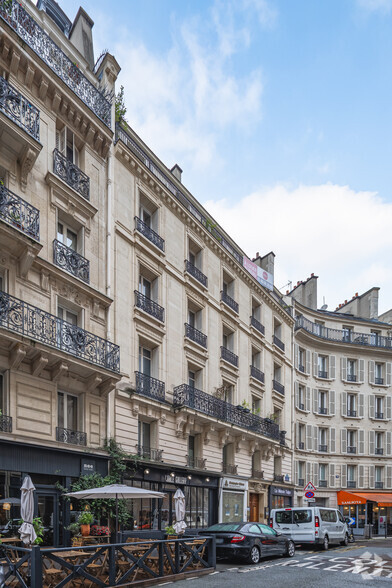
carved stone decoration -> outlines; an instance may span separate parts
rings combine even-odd
[[[21,344],[17,344],[12,350],[10,355],[9,362],[10,368],[15,370],[19,368],[19,367],[26,355],[26,351],[25,347]]]
[[[51,371],[51,375],[52,381],[57,382],[59,381],[61,377],[65,376],[68,373],[70,365],[66,362],[60,361],[55,365]]]
[[[222,448],[226,445],[229,440],[230,434],[230,433],[229,429],[223,429],[219,434],[219,447]]]
[[[27,148],[20,162],[20,171],[21,173],[20,178],[20,182],[22,191],[25,191],[27,186],[27,177],[31,170],[34,164],[36,157],[34,152],[31,148]]]
[[[138,417],[139,411],[140,408],[138,403],[134,402],[133,401],[131,408],[132,416],[137,417]]]
[[[160,424],[165,425],[167,419],[166,414],[165,412],[161,411],[160,420]]]
[[[182,415],[181,413],[177,413],[176,418],[176,437],[181,438],[185,438],[185,431],[184,429],[187,422],[187,420],[186,416]]]
[[[48,357],[45,353],[40,353],[37,358],[33,361],[32,368],[32,375],[36,377],[40,376],[43,371],[46,367],[48,362]]]

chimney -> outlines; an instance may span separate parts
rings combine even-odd
[[[175,164],[170,170],[171,172],[176,178],[179,182],[182,182],[182,174],[183,170],[180,168],[178,164]]]
[[[86,60],[92,72],[94,68],[94,52],[93,45],[92,30],[94,23],[92,20],[82,7],[80,7],[73,23],[69,38],[70,40],[76,48]]]

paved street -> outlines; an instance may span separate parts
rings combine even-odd
[[[346,547],[331,548],[328,552],[305,549],[298,549],[295,556],[291,559],[283,558],[276,558],[264,560],[257,566],[244,565],[237,562],[219,562],[216,571],[212,574],[194,579],[189,579],[175,583],[175,588],[189,588],[194,585],[194,588],[213,588],[221,586],[227,588],[237,588],[244,583],[249,588],[263,584],[275,587],[300,588],[307,586],[320,588],[374,586],[376,581],[381,585],[392,582],[392,541],[388,539],[357,542]]]

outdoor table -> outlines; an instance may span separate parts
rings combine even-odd
[[[110,536],[108,535],[95,535],[93,536],[82,536],[82,544],[85,545],[91,545],[98,544],[102,542],[110,543]],[[91,542],[93,543],[88,543]]]
[[[0,536],[1,544],[7,544],[12,543],[10,544],[17,543],[21,543],[21,539],[18,537],[16,537],[2,538]]]

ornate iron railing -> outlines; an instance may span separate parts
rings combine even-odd
[[[151,242],[162,251],[164,251],[164,246],[165,242],[163,238],[159,236],[159,235],[137,216],[135,216],[135,227],[138,232],[142,234]]]
[[[221,358],[229,363],[230,363],[236,367],[238,367],[238,356],[231,351],[225,347],[221,346]]]
[[[253,327],[262,334],[264,335],[265,333],[265,328],[254,316],[250,316],[250,323],[252,327]]]
[[[149,298],[140,293],[139,291],[135,290],[135,303],[136,307],[140,309],[149,314],[158,320],[164,323],[164,308]]]
[[[0,183],[0,219],[23,232],[28,236],[38,241],[40,237],[40,211],[31,205]]]
[[[222,463],[222,473],[230,475],[237,475],[238,466],[234,464],[224,463]]]
[[[328,377],[328,372],[323,370],[318,370],[318,377],[323,379],[327,379]]]
[[[371,333],[364,333],[350,332],[349,337],[346,330],[333,329],[314,323],[302,316],[296,319],[295,330],[302,329],[319,338],[339,342],[357,345],[369,346],[371,347],[392,348],[392,337],[387,337],[378,335]]]
[[[0,16],[19,36],[46,64],[95,114],[100,120],[110,127],[111,123],[111,103],[104,91],[98,89],[90,82],[72,61],[56,44],[17,0],[0,0]]]
[[[285,344],[275,335],[273,335],[273,344],[279,348],[280,350],[284,351],[285,349]]]
[[[232,298],[223,290],[221,292],[221,300],[235,312],[238,313],[239,311],[239,304]]]
[[[319,452],[327,452],[327,445],[323,444],[319,445]]]
[[[375,381],[375,385],[383,385],[384,383],[384,379],[382,378],[377,378],[376,376]]]
[[[384,418],[384,413],[382,412],[376,412],[375,415],[375,419],[378,419],[383,420]]]
[[[350,417],[357,417],[357,411],[355,410],[347,410],[347,416]]]
[[[216,397],[206,393],[191,386],[184,384],[174,388],[173,395],[173,407],[178,408],[187,407],[215,418],[235,425],[253,432],[276,440],[280,440],[280,435],[279,426],[269,419],[265,419],[257,415],[250,412],[246,412],[234,405]]]
[[[354,454],[358,451],[357,450],[356,446],[348,446],[347,449],[347,453]]]
[[[185,260],[185,271],[191,275],[200,282],[203,286],[207,287],[208,281],[208,279],[206,275],[202,273],[203,272],[188,260]]]
[[[356,375],[352,374],[347,374],[347,381],[350,382],[356,382],[357,380],[357,379]]]
[[[284,385],[283,385],[279,382],[277,380],[273,379],[273,390],[274,390],[283,395],[285,394],[285,390]]]
[[[75,445],[82,446],[87,446],[87,434],[84,432],[76,431],[69,429],[58,427],[56,429],[56,440],[59,442]]]
[[[140,458],[149,460],[157,462],[159,462],[163,461],[162,454],[163,456],[163,450],[149,447],[148,446],[144,446],[137,444],[136,447],[137,454]]]
[[[319,480],[319,487],[323,487],[326,488],[327,486],[327,480]]]
[[[263,480],[264,478],[264,471],[262,471],[255,469],[252,466],[252,470],[251,477],[254,479],[258,479]]]
[[[165,401],[165,383],[157,379],[137,371],[135,372],[136,382],[136,392],[141,395],[146,396],[159,401]]]
[[[194,327],[187,323],[185,323],[185,336],[193,341],[197,343],[205,348],[207,348],[207,335],[204,334]]]
[[[328,413],[328,409],[325,407],[319,407],[318,410],[318,414],[321,415],[327,415]]]
[[[354,481],[350,480],[352,481],[347,481],[347,488],[356,488],[356,481]]]
[[[264,373],[253,365],[251,365],[250,368],[251,376],[261,382],[264,383]]]
[[[273,477],[274,481],[280,482],[284,482],[284,476],[280,474],[273,474],[275,475]]]
[[[9,118],[36,140],[39,141],[40,137],[40,111],[33,105],[4,78],[0,75],[0,110]]]
[[[90,281],[90,262],[85,258],[74,250],[55,239],[53,242],[53,263],[71,274],[87,283]]]
[[[194,469],[198,469],[201,470],[206,469],[206,459],[204,458],[196,457],[192,457],[188,455],[187,458],[187,466]]]
[[[303,373],[305,373],[305,367],[303,365],[299,364],[298,366],[298,370],[302,372]]]
[[[378,455],[383,455],[383,448],[380,447],[376,447],[375,450],[375,454]]]
[[[43,310],[31,305],[4,292],[0,291],[0,327],[1,327],[54,348],[58,349],[102,368],[115,372],[120,372],[120,359],[119,346],[112,343],[79,327],[65,321]]]
[[[54,155],[53,164],[53,172],[78,193],[87,200],[90,200],[90,178],[76,165],[68,159],[55,147],[53,154]]]
[[[384,485],[383,482],[380,482],[376,481],[375,484],[375,489],[383,489]]]
[[[12,417],[8,416],[4,414],[0,414],[0,432],[11,433],[12,431]]]

